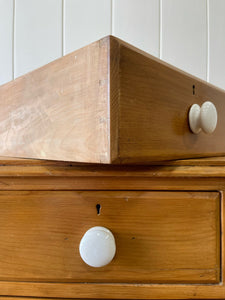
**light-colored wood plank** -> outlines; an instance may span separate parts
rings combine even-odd
[[[34,297],[36,298],[28,297],[9,297],[7,296],[3,297],[5,296],[0,296],[0,299],[3,300],[58,300],[58,298],[40,298]],[[64,300],[69,300],[72,298],[64,298]],[[76,300],[81,300],[77,298],[76,298]]]
[[[7,192],[0,192],[0,209],[1,213],[0,228],[1,243],[0,248],[0,279],[15,281],[81,282],[114,283],[218,283],[220,279],[220,237],[219,233],[220,219],[220,197],[218,192],[135,192],[131,191],[118,192],[114,191],[110,192],[11,192]],[[79,255],[79,242],[85,231],[94,226],[104,226],[110,229],[114,234],[117,246],[116,256],[110,264],[102,268],[96,268],[88,267],[81,259]],[[101,214],[97,215],[96,206],[99,202],[101,206]]]
[[[26,166],[14,165],[1,166],[0,171],[0,178],[5,177],[20,177],[18,176],[28,177],[32,176],[37,177],[52,177],[50,176],[59,177],[66,176],[67,178],[72,177],[87,177],[93,178],[106,177],[121,177],[121,178],[125,177],[129,178],[136,177],[134,178],[141,177],[149,178],[147,177],[160,178],[177,178],[181,177],[192,178],[225,178],[225,168],[222,166],[213,167],[209,166],[167,166],[137,167],[135,168],[131,166],[121,168],[117,167],[111,168],[103,168],[96,166],[90,166],[92,167],[84,166],[69,166],[71,165],[60,166],[60,164],[55,166],[49,165],[45,165],[41,166],[37,165]]]
[[[159,284],[154,285],[148,284],[115,284],[117,285],[109,284],[93,284],[59,283],[12,282],[0,282],[0,294],[8,293],[15,296],[21,295],[23,296],[46,297],[47,294],[48,297],[67,298],[72,298],[76,297],[87,299],[144,299],[172,299],[224,299],[225,289],[225,285],[193,285]]]
[[[10,83],[2,86],[0,92],[0,100],[3,105],[0,118],[1,129],[0,134],[2,142],[1,152],[3,155],[33,158],[42,158],[90,162],[110,162],[110,156],[109,144],[110,136],[109,130],[108,101],[108,67],[107,63],[108,43],[107,38],[75,52],[47,65],[32,73],[25,75]]]
[[[0,296],[0,299],[3,300],[58,300],[58,298],[42,298],[44,297],[40,298],[24,297],[16,297]],[[70,300],[71,298],[70,299],[66,298],[63,299],[66,300]],[[75,298],[77,299],[75,300],[81,300],[79,299]]]
[[[97,177],[99,178],[91,177],[70,177],[62,176],[64,177],[50,176],[49,177],[29,176],[25,177],[12,175],[11,177],[1,177],[0,182],[0,187],[2,191],[7,191],[11,190],[16,191],[32,190],[43,191],[53,190],[57,191],[66,190],[70,191],[71,190],[101,190],[105,191],[110,190],[140,190],[157,190],[168,191],[166,190],[177,191],[187,190],[198,191],[225,190],[225,183],[224,178],[186,178],[182,177],[174,178],[158,177],[160,178],[148,177]]]
[[[110,109],[110,142],[111,158],[111,162],[118,160],[119,152],[119,120],[120,116],[119,112],[120,106],[119,100],[120,102],[120,45],[115,38],[110,38],[110,62],[109,60],[110,66]]]
[[[86,164],[81,164],[74,162],[56,161],[52,160],[34,159],[12,158],[14,157],[4,157],[0,156],[0,165],[24,165],[28,166],[35,165],[42,165],[63,166],[72,166],[76,167],[81,166],[85,168]],[[221,156],[223,157],[212,157],[195,159],[177,160],[165,161],[157,162],[151,162],[151,166],[160,165],[161,167],[166,165],[177,166],[225,166],[225,157]],[[88,165],[88,167],[93,168],[91,167],[95,167],[98,165],[94,165],[92,166]],[[139,167],[136,164],[135,168]],[[116,151],[116,149],[114,153],[118,153]],[[147,169],[150,164],[146,167]]]

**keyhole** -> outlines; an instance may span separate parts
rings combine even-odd
[[[193,85],[192,89],[193,87],[193,95],[195,95],[195,85]]]
[[[100,215],[101,205],[99,204],[96,205],[97,213],[99,215]]]

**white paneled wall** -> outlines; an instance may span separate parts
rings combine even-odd
[[[182,0],[166,0],[162,1],[161,30],[161,58],[166,61],[194,75],[206,80],[207,76],[207,2],[204,0],[190,0],[186,1]]]
[[[7,82],[70,52],[90,43],[108,34],[112,34],[194,75],[211,82],[225,89],[225,0],[0,0],[0,84]]]
[[[24,74],[49,62],[62,56],[62,4],[61,0],[15,0],[14,48],[14,76],[15,78]]]
[[[154,55],[155,56],[159,56],[159,4],[160,4],[158,0],[113,0],[112,13],[113,18],[112,27],[112,34],[132,44],[141,49]]]
[[[64,0],[64,54],[70,53],[75,49],[81,48],[86,45],[107,35],[111,34],[111,0]]]
[[[0,0],[0,84],[2,84],[12,80],[13,78],[13,24],[13,17],[14,11],[13,4],[13,0]]]
[[[225,90],[225,0],[209,0],[209,62],[208,66],[209,72],[209,81],[215,84],[224,88]]]

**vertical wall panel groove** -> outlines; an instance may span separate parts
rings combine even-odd
[[[162,8],[162,18],[163,22],[162,35],[162,59],[196,76],[206,80],[206,73],[207,41],[206,26],[207,22],[206,13],[206,1],[204,0],[162,0],[163,3]]]
[[[112,34],[134,45],[139,48],[156,56],[159,57],[159,0],[114,0],[113,10],[114,28]]]
[[[0,28],[2,32],[0,36],[0,84],[5,83],[46,63],[109,34],[117,36],[152,54],[157,56],[190,73],[206,80],[220,87],[225,88],[225,7],[225,0],[139,0],[31,0],[0,0]],[[29,18],[29,5],[40,8],[35,11],[31,25],[23,26],[21,22]],[[17,14],[20,9],[20,15]],[[40,35],[38,32],[40,26]],[[33,30],[32,26],[37,29]]]
[[[162,17],[162,0],[159,0],[159,58],[162,59],[162,20],[163,22]]]
[[[110,31],[110,35],[112,35],[113,29],[113,0],[110,0],[110,26],[111,24]]]
[[[13,52],[13,0],[0,0],[0,85],[1,85],[13,79],[13,58],[12,60]]]
[[[209,57],[209,81],[214,84],[224,89],[225,89],[225,0],[209,0],[209,50],[210,48]]]
[[[50,62],[62,56],[62,0],[16,0],[15,7],[15,77],[18,77],[24,74]]]
[[[13,14],[12,27],[13,25],[12,34],[12,79],[15,79],[15,0],[13,0]]]
[[[209,42],[210,38],[209,22],[209,0],[206,0],[206,4],[207,18],[207,57],[206,62],[207,66],[206,73],[207,71],[206,78],[209,83],[209,64],[210,48]]]
[[[66,55],[65,54],[64,52],[65,42],[65,2],[66,1],[62,0],[62,56]]]
[[[97,40],[107,35],[111,34],[111,0],[64,0],[65,2],[65,43],[64,50],[65,54],[69,53],[88,44]]]

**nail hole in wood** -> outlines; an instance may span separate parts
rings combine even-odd
[[[96,206],[97,211],[97,215],[100,215],[101,206],[102,205],[98,204]]]
[[[192,86],[193,95],[195,95],[195,85]]]

